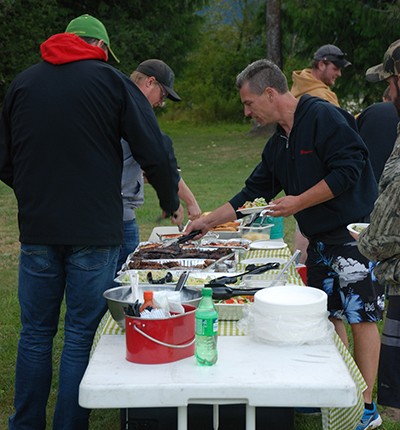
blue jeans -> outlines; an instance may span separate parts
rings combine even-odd
[[[119,271],[126,260],[129,254],[135,250],[138,245],[140,240],[139,237],[139,228],[136,219],[131,220],[123,222],[123,242],[121,246],[120,251],[119,257],[117,265],[117,271]]]
[[[60,309],[65,293],[66,309],[64,331],[64,341],[59,370],[58,395],[53,420],[53,430],[87,430],[90,410],[79,407],[78,400],[79,385],[87,366],[94,336],[99,323],[107,308],[107,303],[101,294],[108,288],[114,276],[120,246],[111,247],[93,246],[54,246],[21,244],[18,293],[21,311],[22,328],[20,336],[16,366],[15,396],[14,400],[15,412],[9,419],[9,430],[44,430],[46,426],[46,406],[51,386],[52,372],[52,355],[53,339],[57,332],[60,314]]]

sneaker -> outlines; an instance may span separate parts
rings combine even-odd
[[[295,412],[302,415],[313,416],[321,415],[321,410],[320,408],[304,407],[297,407],[296,409],[295,407]]]
[[[377,404],[373,403],[373,408],[372,410],[364,409],[364,412],[361,420],[359,425],[357,426],[356,430],[366,430],[375,429],[381,425],[382,424],[382,420],[377,410],[376,405]]]

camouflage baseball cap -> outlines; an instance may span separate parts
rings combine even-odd
[[[372,82],[377,82],[385,80],[391,76],[395,75],[400,74],[400,39],[391,44],[385,53],[383,59],[383,63],[377,65],[370,68],[366,71],[366,77],[367,81]]]

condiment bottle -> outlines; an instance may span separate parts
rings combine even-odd
[[[143,296],[144,294],[144,302],[140,307],[139,311],[142,312],[146,309],[148,309],[150,310],[154,308],[155,307],[153,303],[153,291],[151,290],[147,290],[149,291],[144,291]]]

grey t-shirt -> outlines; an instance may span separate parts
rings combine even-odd
[[[135,218],[135,210],[144,203],[144,186],[143,173],[139,164],[133,157],[128,142],[122,139],[121,143],[123,151],[123,166],[121,187],[121,191],[123,202],[123,221],[129,221]]]

